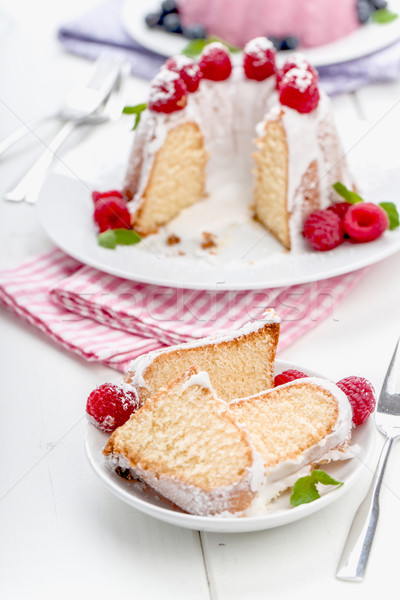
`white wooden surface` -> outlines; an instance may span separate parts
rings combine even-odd
[[[381,516],[366,579],[361,585],[336,581],[335,570],[352,517],[367,488],[381,441],[377,441],[374,459],[366,466],[359,484],[335,504],[301,522],[263,532],[237,535],[203,534],[169,526],[133,510],[105,490],[88,466],[83,449],[85,400],[90,390],[103,381],[118,379],[118,374],[101,366],[87,364],[59,348],[6,311],[0,309],[1,395],[0,445],[2,458],[0,474],[0,595],[6,599],[84,597],[85,593],[96,599],[114,597],[147,600],[260,600],[320,597],[362,600],[393,590],[398,582],[398,556],[395,543],[399,539],[400,513],[399,448],[394,448],[381,496]],[[2,9],[11,21],[0,39],[0,140],[22,122],[55,109],[78,78],[84,78],[91,65],[85,61],[63,53],[53,35],[59,23],[95,2],[91,0],[70,0],[64,3],[47,0],[23,1],[4,0]],[[340,304],[333,301],[333,315],[279,356],[313,368],[336,380],[351,373],[367,376],[379,388],[400,328],[400,301],[399,254],[375,266]],[[37,222],[34,206],[0,203],[0,268],[10,267],[27,257],[52,246]],[[367,87],[353,95],[336,97],[334,103],[337,115],[366,118],[378,128],[393,115],[400,98],[400,82]],[[0,162],[0,191],[6,190],[39,153],[42,144],[32,138]],[[398,122],[396,118],[384,144],[397,155]],[[132,101],[142,99],[146,83],[132,80]],[[54,130],[50,127],[41,134],[47,141]]]

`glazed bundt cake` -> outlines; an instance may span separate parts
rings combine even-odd
[[[252,207],[254,217],[288,249],[295,249],[302,236],[302,226],[305,219],[313,210],[326,207],[332,200],[331,184],[339,180],[348,187],[352,185],[334,123],[330,101],[323,91],[319,89],[317,73],[302,57],[294,55],[278,70],[275,61],[275,54],[270,42],[264,38],[257,38],[247,43],[240,64],[234,65],[227,49],[217,42],[205,47],[198,63],[184,56],[170,58],[152,83],[148,105],[138,126],[126,176],[125,193],[129,201],[133,228],[142,235],[153,233],[179,214],[181,210],[203,199],[212,189],[215,173],[226,176],[227,182],[238,177],[247,182],[248,196],[242,201]]]
[[[263,316],[262,321],[251,323],[238,330],[213,336],[151,352],[133,361],[125,377],[125,381],[136,388],[141,405],[159,390],[192,366],[196,366],[202,370],[207,371],[214,389],[219,398],[226,401],[254,394],[273,386],[275,355],[279,337],[279,318],[272,309],[268,309]]]
[[[360,18],[357,10],[358,0],[295,0],[239,0],[220,0],[213,2],[206,0],[177,0],[183,28],[188,28],[200,24],[205,27],[208,35],[216,35],[228,42],[242,47],[254,36],[272,36],[293,45],[295,39],[302,47],[308,47],[326,44],[350,34],[360,26]]]
[[[161,389],[122,426],[113,433],[104,450],[104,454],[111,457],[118,466],[130,470],[134,476],[144,481],[186,511],[200,515],[216,514],[225,511],[235,512],[245,510],[255,495],[260,479],[256,474],[262,466],[256,456],[244,429],[238,426],[226,403],[217,399],[211,387],[206,373],[200,373],[196,367],[192,367],[184,374]]]
[[[300,475],[310,471],[315,463],[329,460],[330,450],[348,442],[351,428],[351,409],[346,396],[337,386],[316,378],[299,380],[249,398],[228,404],[218,399],[211,386],[207,373],[199,371],[197,367],[191,367],[188,371],[161,389],[130,417],[129,421],[115,431],[103,451],[119,468],[128,469],[134,477],[144,481],[184,510],[197,515],[211,515],[223,513],[252,514],[264,511],[267,503],[293,484]]]

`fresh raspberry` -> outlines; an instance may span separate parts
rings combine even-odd
[[[171,113],[182,109],[186,106],[187,98],[187,88],[183,80],[178,73],[164,67],[159,72],[153,80],[151,84],[148,105],[149,109],[156,112],[167,113]]]
[[[252,80],[261,81],[266,79],[275,73],[275,51],[271,41],[264,37],[257,37],[252,40],[245,46],[244,51],[243,66],[244,72],[247,78]]]
[[[120,197],[104,197],[97,201],[95,205],[94,216],[94,221],[98,226],[100,233],[108,229],[116,229],[120,228],[129,229],[131,228],[131,217],[125,202]]]
[[[302,372],[299,371],[294,369],[290,369],[284,371],[275,377],[274,382],[275,387],[276,387],[297,379],[302,378],[308,377],[307,375]]]
[[[103,198],[113,197],[117,197],[123,199],[123,196],[121,192],[117,190],[112,190],[104,192],[94,191],[93,191],[91,195],[94,203],[96,205],[97,201]]]
[[[328,209],[315,211],[307,218],[304,224],[303,234],[314,250],[321,251],[327,251],[337,247],[344,241],[344,234],[342,222],[338,215]]]
[[[290,70],[295,69],[299,69],[308,71],[313,77],[316,83],[318,82],[318,74],[314,67],[309,63],[306,60],[302,54],[294,54],[286,60],[281,69],[277,69],[276,75],[277,81],[277,87],[278,89],[283,78]]]
[[[338,202],[329,206],[327,209],[333,212],[338,215],[342,221],[347,212],[351,205],[347,202]]]
[[[91,392],[87,400],[86,412],[91,423],[100,429],[106,432],[111,432],[125,423],[129,418],[133,412],[139,408],[139,404],[137,396],[134,390],[129,390],[124,387],[115,385],[110,383],[106,383],[101,385]]]
[[[225,46],[218,42],[214,42],[205,46],[200,57],[199,66],[205,80],[206,79],[216,81],[220,81],[228,79],[232,71],[232,66],[229,51]]]
[[[188,92],[193,93],[198,89],[202,75],[199,66],[195,62],[185,55],[178,55],[168,59],[165,64],[166,68],[174,72],[178,73],[185,84]]]
[[[308,113],[317,108],[320,96],[318,88],[318,83],[315,77],[308,69],[296,68],[292,68],[282,78],[279,85],[279,96],[281,104],[294,109],[301,113]]]
[[[362,377],[351,376],[343,379],[338,382],[337,385],[346,395],[352,407],[353,413],[353,422],[355,426],[360,425],[366,421],[375,408],[376,402],[375,391],[371,383]]]
[[[349,236],[353,242],[360,243],[370,242],[380,237],[389,226],[389,220],[386,212],[380,206],[370,203],[361,202],[350,206],[343,220],[343,226],[345,231]]]

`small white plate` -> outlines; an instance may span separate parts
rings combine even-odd
[[[89,461],[95,472],[112,493],[139,511],[169,523],[190,529],[214,532],[235,533],[268,529],[287,524],[305,517],[323,508],[341,497],[356,481],[368,463],[374,444],[376,431],[371,418],[367,423],[353,430],[352,445],[358,448],[354,458],[324,466],[324,470],[337,480],[344,482],[343,486],[336,488],[327,487],[320,490],[322,496],[313,502],[292,508],[289,501],[290,495],[288,491],[270,505],[268,514],[260,516],[238,518],[206,517],[195,516],[183,512],[148,486],[135,480],[129,481],[117,475],[101,452],[110,436],[87,423],[86,450]],[[276,360],[276,373],[289,369],[297,369],[311,376],[321,376],[314,372],[289,362]]]
[[[314,48],[301,50],[304,55],[317,67],[341,63],[363,57],[378,51],[394,43],[400,39],[400,17],[394,21],[383,25],[368,23],[353,33],[335,42]],[[127,33],[137,42],[146,48],[164,56],[169,56],[181,53],[189,41],[181,35],[170,34],[160,29],[149,29],[145,23],[145,16],[153,9],[135,0],[127,0],[123,7],[122,14],[122,22]],[[389,8],[395,12],[400,13],[400,0],[390,0]],[[154,10],[158,9],[161,2],[154,0]],[[281,56],[288,56],[288,52],[283,52]]]

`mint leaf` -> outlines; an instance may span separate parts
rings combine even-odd
[[[141,236],[133,230],[129,229],[120,228],[113,230],[116,240],[116,244],[123,245],[130,245],[135,244],[141,241]]]
[[[353,191],[348,189],[345,185],[340,182],[336,182],[333,186],[333,187],[338,194],[343,197],[346,201],[347,202],[351,204],[355,204],[361,202],[363,202],[363,198],[360,197],[357,193]]]
[[[213,36],[205,39],[199,39],[191,40],[185,47],[181,53],[191,58],[197,57],[203,50],[207,45],[213,42],[219,42],[226,46],[231,53],[240,52],[241,50],[240,48],[229,44],[216,36]]]
[[[320,496],[316,486],[317,482],[326,485],[333,485],[340,486],[344,483],[334,479],[324,471],[320,470],[314,470],[311,475],[300,478],[295,482],[290,499],[291,505],[295,507],[305,503],[309,503],[319,498]]]
[[[116,236],[114,230],[110,229],[100,233],[97,237],[98,245],[99,245],[106,248],[113,249],[116,247],[117,243]]]
[[[295,507],[305,503],[309,503],[319,498],[320,497],[315,484],[312,480],[312,476],[306,476],[297,480],[294,485],[290,499],[290,504]]]
[[[389,219],[389,229],[391,230],[397,228],[400,224],[400,220],[398,211],[396,205],[390,202],[382,202],[378,205],[383,208],[387,214]]]
[[[332,478],[329,474],[324,471],[320,470],[314,470],[311,475],[314,481],[325,485],[329,485],[342,486],[343,482],[338,481]]]
[[[118,229],[109,229],[101,233],[97,236],[98,244],[103,247],[110,249],[114,249],[118,245],[130,245],[135,244],[141,241],[141,236],[134,231],[129,229],[120,228]]]
[[[379,24],[385,24],[393,21],[397,19],[398,18],[398,14],[388,9],[381,9],[374,11],[371,16],[372,23],[373,22]]]
[[[135,116],[135,121],[134,125],[132,129],[135,130],[137,127],[140,121],[142,113],[147,107],[147,103],[142,103],[132,106],[125,106],[123,109],[123,114],[134,114]]]

